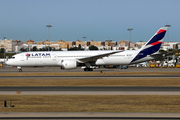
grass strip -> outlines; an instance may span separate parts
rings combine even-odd
[[[20,73],[0,73],[0,76],[92,76],[90,75],[97,76],[95,75],[99,76],[102,75],[106,76],[106,75],[110,76],[109,75],[115,76],[124,75],[122,76],[127,75],[180,75],[180,72],[148,72],[144,71],[146,72],[101,72],[103,73],[99,72],[68,72],[52,73],[22,73],[24,72]]]
[[[171,113],[179,113],[180,111],[180,96],[176,95],[79,95],[26,95],[0,95],[0,100],[1,104],[0,109],[1,107],[0,112],[144,112]],[[8,107],[3,107],[3,102],[4,100],[11,101],[11,104],[16,106],[12,108]]]
[[[180,86],[180,79],[178,78],[108,78],[104,79],[100,78],[94,78],[92,79],[0,79],[0,86]]]

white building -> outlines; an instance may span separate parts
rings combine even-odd
[[[173,46],[179,42],[163,42],[162,46],[161,44],[161,49],[167,51],[167,49],[173,49]]]

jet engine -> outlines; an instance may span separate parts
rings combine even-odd
[[[72,59],[65,59],[67,60],[62,60],[61,63],[61,69],[75,69],[77,66],[77,61]]]

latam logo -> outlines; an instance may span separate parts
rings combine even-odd
[[[25,55],[28,57],[31,55],[28,53]]]
[[[31,53],[26,53],[26,57],[33,58],[42,58],[40,57],[46,58],[50,58],[51,56],[51,54],[49,53],[33,53],[29,54]]]

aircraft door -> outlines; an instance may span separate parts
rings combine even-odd
[[[25,55],[23,54],[20,56],[20,60],[23,61],[25,60]]]

